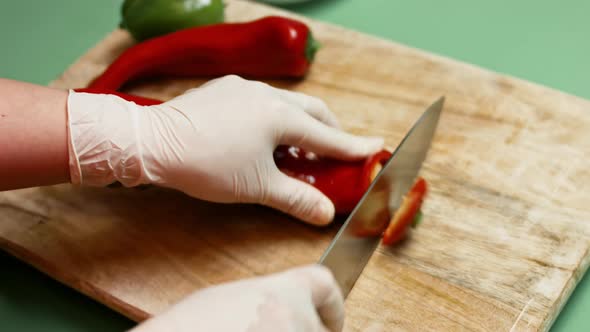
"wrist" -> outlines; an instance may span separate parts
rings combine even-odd
[[[186,156],[187,142],[186,137],[191,137],[191,133],[196,130],[189,118],[178,109],[163,104],[142,108],[138,114],[138,133],[139,147],[142,156],[143,174],[146,180],[151,184],[178,189],[183,186],[179,183],[185,182],[186,172],[185,166],[187,163]]]
[[[128,187],[149,183],[145,174],[141,149],[138,137],[139,127],[139,115],[142,107],[114,95],[81,93],[70,91],[68,97],[68,120],[67,124],[68,132],[68,147],[70,175],[72,184],[78,184],[94,186],[105,186],[117,181]]]

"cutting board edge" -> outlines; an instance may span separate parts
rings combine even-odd
[[[18,245],[0,237],[0,249],[22,262],[63,285],[68,288],[73,289],[84,295],[90,300],[95,301],[107,307],[133,321],[139,323],[151,317],[152,315],[114,296],[108,294],[89,283],[83,282],[77,278],[70,276],[56,268],[52,268],[52,265],[39,256]]]
[[[579,283],[589,270],[590,266],[590,247],[588,247],[581,262],[576,269],[572,271],[572,275],[564,287],[558,298],[554,303],[553,308],[554,308],[553,312],[549,312],[543,322],[541,327],[542,331],[546,332],[550,330],[561,313],[572,294]]]

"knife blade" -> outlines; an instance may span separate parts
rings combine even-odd
[[[402,199],[414,183],[429,149],[437,126],[444,102],[444,96],[440,98],[427,108],[402,140],[382,169],[375,178],[357,205],[352,211],[318,262],[329,268],[332,272],[343,293],[344,298],[346,298],[380,242],[381,235],[369,237],[357,235],[354,230],[362,226],[367,217],[376,218],[388,218],[393,216],[402,203]],[[384,225],[389,224],[389,220],[382,220]]]

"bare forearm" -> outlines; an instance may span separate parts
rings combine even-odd
[[[0,190],[8,190],[27,187],[49,185],[68,182],[69,178],[67,140],[66,114],[67,91],[59,90],[27,83],[19,82],[0,78]]]

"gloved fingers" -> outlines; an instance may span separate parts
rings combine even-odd
[[[311,291],[312,301],[320,318],[327,330],[332,332],[341,331],[343,328],[345,315],[343,295],[330,270],[324,266],[315,264],[294,270],[294,273],[306,283]]]
[[[316,119],[331,127],[340,128],[340,124],[335,114],[331,112],[327,105],[321,99],[299,92],[275,88],[273,88],[281,97],[284,101],[301,109]]]
[[[330,287],[327,294],[315,295],[320,293],[314,293],[314,300],[318,313],[323,324],[326,327],[327,331],[334,332],[342,331],[344,323],[345,314],[344,313],[344,308],[343,297],[339,288],[335,287]]]
[[[335,128],[318,121],[310,116],[304,113],[293,111],[287,113],[283,134],[280,140],[279,144],[296,146],[320,155],[331,157],[338,159],[351,160],[364,158],[379,151],[384,146],[384,142],[383,138],[373,137],[357,136]]]
[[[335,208],[331,200],[316,188],[300,180],[291,177],[283,173],[277,168],[269,183],[268,193],[263,204],[281,211],[301,220],[307,223],[319,226],[329,224],[333,219],[335,212]]]

